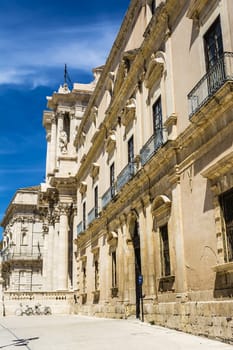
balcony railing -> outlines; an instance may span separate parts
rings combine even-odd
[[[189,118],[196,112],[216,93],[222,86],[226,81],[233,81],[233,53],[229,52],[225,52],[219,60],[215,64],[202,78],[192,90],[188,95],[189,109]]]
[[[84,231],[83,226],[83,222],[81,221],[77,226],[77,235],[79,235]]]
[[[128,163],[127,165],[121,172],[118,176],[117,179],[116,188],[117,186],[117,191],[121,191],[120,190],[128,181],[132,179],[136,172],[136,163]]]
[[[158,132],[158,133],[152,135],[150,138],[142,148],[140,152],[141,162],[142,166],[148,162],[150,158],[154,155],[163,143],[163,136],[162,132]]]
[[[9,252],[7,253],[2,255],[2,261],[5,262],[15,260],[13,261],[20,260],[41,260],[42,258],[41,254],[39,253],[9,253]]]
[[[93,208],[88,214],[88,222],[87,222],[89,226],[93,221],[94,221],[96,217],[97,217],[95,208]]]
[[[111,187],[106,191],[102,197],[102,208],[105,208],[107,205],[112,199],[115,195],[115,187],[113,186]]]

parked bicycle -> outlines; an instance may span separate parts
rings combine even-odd
[[[29,316],[33,314],[33,310],[32,307],[31,307],[28,305],[24,305],[21,303],[20,302],[20,307],[15,310],[15,315],[18,316],[26,315]]]
[[[51,315],[52,313],[51,308],[48,306],[42,306],[41,304],[37,303],[34,307],[33,313],[36,315]]]

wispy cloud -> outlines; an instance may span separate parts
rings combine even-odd
[[[24,168],[4,168],[0,169],[0,174],[5,174],[3,175],[10,174],[21,174],[38,173],[44,173],[44,167],[40,167],[38,168],[34,167],[28,168],[22,167]],[[0,186],[0,190],[1,192],[1,188]]]
[[[43,29],[33,28],[29,31],[21,27],[15,39],[15,33],[9,30],[5,29],[2,34],[5,38],[0,38],[0,49],[1,53],[0,72],[0,84],[4,84],[8,83],[15,84],[24,84],[30,82],[33,86],[44,85],[48,85],[51,79],[49,69],[60,67],[67,63],[69,67],[73,67],[86,72],[90,72],[92,68],[105,63],[106,57],[115,37],[117,29],[117,23],[101,22],[93,25],[66,26],[58,28],[50,28],[46,30]]]

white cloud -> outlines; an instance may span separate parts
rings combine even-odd
[[[104,64],[108,53],[115,38],[117,28],[117,24],[107,22],[93,25],[62,27],[54,29],[39,29],[27,31],[23,30],[16,36],[9,32],[5,31],[3,40],[0,39],[1,62],[0,63],[0,84],[8,83],[21,84],[30,82],[34,87],[40,85],[48,85],[51,78],[48,73],[49,69],[61,67],[66,63],[71,67],[90,73],[94,67]]]

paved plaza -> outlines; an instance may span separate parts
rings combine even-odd
[[[33,350],[73,350],[77,349],[86,350],[134,350],[151,349],[160,350],[164,349],[169,350],[233,350],[232,346],[216,341],[183,333],[168,329],[143,323],[137,320],[121,320],[103,319],[91,317],[85,317],[74,315],[68,315],[66,316],[26,316],[16,317],[16,316],[0,318],[0,349],[12,350],[19,348]]]

